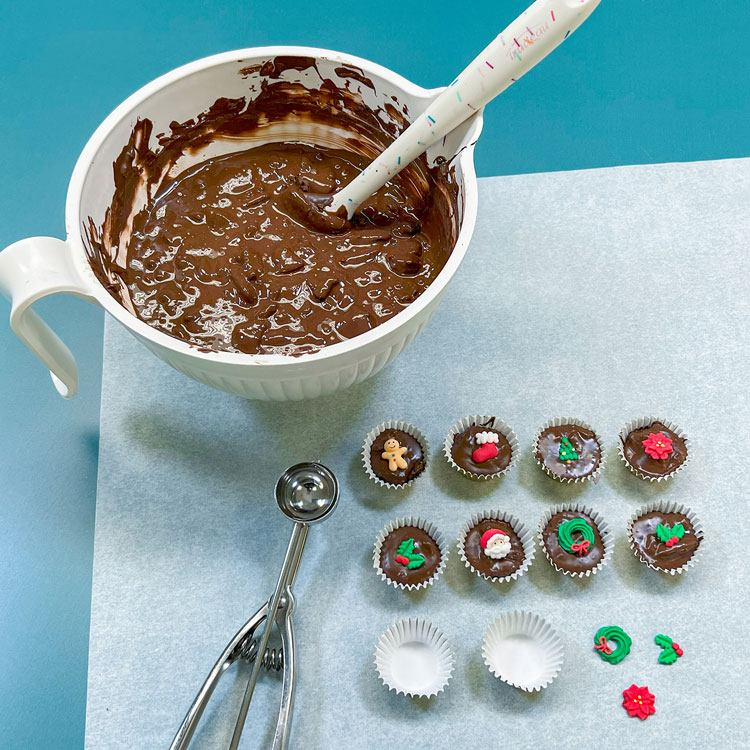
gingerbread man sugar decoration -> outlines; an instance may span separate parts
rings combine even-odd
[[[399,442],[394,438],[390,438],[384,442],[384,450],[381,455],[381,458],[388,461],[388,467],[390,472],[395,472],[399,469],[406,469],[408,464],[406,460],[403,456],[407,450],[407,446],[400,446]]]
[[[384,487],[391,489],[406,488],[425,471],[428,453],[428,443],[421,431],[408,423],[397,421],[389,421],[381,424],[367,435],[362,452],[362,456],[365,470],[372,480]]]

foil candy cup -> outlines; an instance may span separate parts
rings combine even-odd
[[[369,477],[375,482],[384,488],[398,490],[410,486],[426,472],[428,461],[429,446],[427,440],[421,431],[409,423],[401,421],[388,421],[382,423],[369,432],[365,440],[361,454],[364,468]],[[383,431],[388,429],[399,430],[407,433],[417,440],[422,447],[423,457],[426,466],[421,473],[407,482],[399,484],[389,483],[383,480],[374,473],[371,465],[370,454],[372,443]]]
[[[586,481],[598,482],[606,460],[606,455],[602,441],[599,435],[590,424],[581,420],[574,418],[556,418],[543,424],[536,434],[532,445],[533,457],[539,467],[549,476],[559,482],[572,483],[576,483]],[[537,457],[538,444],[542,434],[545,430],[551,427],[558,427],[567,424],[572,424],[594,432],[595,437],[600,449],[600,458],[599,463],[595,470],[590,474],[583,477],[571,478],[559,477],[552,473]]]
[[[466,522],[462,525],[457,546],[460,558],[468,569],[485,580],[502,583],[517,579],[525,573],[533,561],[535,554],[535,546],[533,533],[528,529],[514,516],[509,513],[500,511],[487,510],[475,514]],[[474,568],[465,555],[464,546],[466,537],[471,529],[482,521],[492,519],[507,522],[520,539],[524,552],[524,560],[517,570],[504,577],[496,577],[487,575]]]
[[[630,471],[640,478],[652,482],[658,482],[665,481],[673,477],[679,472],[687,466],[691,459],[690,445],[690,441],[687,435],[673,422],[655,417],[644,417],[639,419],[633,420],[626,424],[620,432],[618,438],[618,451],[620,459]],[[655,477],[641,473],[638,469],[627,461],[624,452],[624,444],[627,437],[632,431],[646,427],[655,422],[659,422],[683,440],[686,444],[687,456],[684,462],[670,473],[666,475]]]
[[[373,565],[378,574],[387,584],[403,590],[417,590],[433,584],[441,575],[446,565],[449,553],[449,549],[442,534],[435,525],[419,517],[414,516],[401,518],[390,522],[379,533],[375,543],[373,555]],[[393,531],[404,526],[410,526],[422,529],[427,534],[435,541],[441,551],[441,559],[439,565],[430,578],[417,584],[412,583],[408,584],[400,583],[388,577],[380,565],[381,550],[386,537]]]
[[[560,504],[547,511],[541,521],[538,530],[538,539],[540,546],[551,565],[560,573],[573,577],[582,578],[594,575],[607,564],[613,553],[614,543],[613,534],[607,523],[600,514],[588,506],[578,503]],[[565,511],[586,514],[594,521],[601,538],[604,549],[604,553],[598,564],[593,568],[581,571],[569,571],[558,566],[552,559],[543,540],[543,533],[549,522],[554,515]]]
[[[446,459],[455,470],[468,477],[475,480],[482,480],[495,479],[509,472],[517,463],[519,456],[519,443],[514,431],[504,422],[496,417],[485,415],[474,415],[459,420],[452,425],[444,441],[443,450]],[[511,448],[511,456],[508,466],[501,471],[491,474],[476,474],[459,466],[454,461],[451,454],[453,440],[456,435],[473,426],[482,426],[494,419],[493,425],[487,425],[487,429],[499,431],[508,441]]]
[[[658,572],[671,575],[681,574],[691,568],[701,556],[704,544],[704,533],[702,525],[696,514],[684,505],[674,501],[653,501],[638,509],[629,519],[627,527],[627,535],[630,546],[639,561]],[[661,568],[643,559],[634,543],[632,535],[633,525],[637,519],[653,511],[657,511],[665,513],[676,513],[684,515],[689,520],[700,543],[690,559],[680,567],[671,569]]]

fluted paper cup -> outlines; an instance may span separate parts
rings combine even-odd
[[[429,446],[427,440],[421,431],[407,422],[393,420],[382,423],[368,433],[362,451],[362,458],[365,471],[372,480],[381,486],[390,489],[402,489],[411,485],[426,472],[428,460]],[[384,481],[375,474],[372,469],[370,455],[372,444],[381,433],[387,429],[400,430],[412,436],[421,445],[425,467],[421,473],[405,483],[397,484]]]
[[[550,477],[560,482],[571,483],[576,483],[586,481],[598,482],[605,463],[606,456],[602,440],[599,435],[590,424],[581,420],[567,417],[569,418],[556,418],[543,424],[536,433],[532,446],[533,456],[538,466]],[[571,478],[563,477],[559,477],[552,473],[537,457],[537,453],[539,441],[544,430],[553,427],[558,427],[567,424],[575,425],[593,432],[600,449],[600,458],[597,468],[590,474],[584,477]]]
[[[441,575],[445,567],[449,553],[449,549],[442,534],[435,525],[419,517],[404,517],[388,523],[379,533],[374,547],[373,558],[373,565],[382,580],[388,584],[403,590],[417,590],[433,584]],[[441,551],[441,559],[437,568],[430,578],[417,584],[405,584],[395,581],[387,576],[380,564],[380,558],[383,544],[387,536],[393,531],[404,526],[410,526],[422,529],[435,541]]]
[[[496,417],[484,415],[475,415],[458,420],[452,425],[444,441],[444,455],[452,467],[462,474],[472,479],[479,480],[495,479],[509,472],[517,463],[519,455],[519,446],[517,438],[513,430],[504,422]],[[506,468],[493,474],[476,474],[459,466],[452,458],[452,446],[454,437],[472,426],[485,426],[489,430],[494,430],[502,434],[509,442],[511,449],[511,458]]]
[[[524,574],[531,564],[535,555],[535,546],[532,532],[514,516],[508,512],[487,510],[473,515],[469,520],[462,525],[457,545],[460,557],[466,567],[479,576],[489,581],[502,583],[517,579]],[[484,520],[495,520],[502,521],[508,524],[519,538],[523,547],[524,559],[519,568],[507,576],[499,577],[490,576],[479,571],[470,563],[465,554],[464,546],[466,538],[470,530]]]
[[[618,450],[619,456],[621,460],[630,471],[640,478],[652,482],[659,482],[664,481],[673,477],[687,466],[691,459],[690,445],[690,441],[687,435],[673,422],[656,417],[645,417],[628,422],[619,433]],[[644,474],[629,462],[627,460],[624,453],[624,445],[628,435],[635,430],[646,427],[658,421],[684,441],[687,453],[686,460],[670,473],[662,476],[655,477]]]
[[[547,511],[538,527],[538,539],[540,546],[551,565],[559,572],[568,576],[581,578],[594,575],[607,564],[613,553],[613,534],[607,523],[600,514],[588,506],[577,503],[571,504],[561,504]],[[555,564],[548,551],[543,539],[543,532],[551,519],[556,513],[567,512],[587,514],[595,523],[603,544],[604,552],[600,562],[593,568],[582,571],[568,571]]]
[[[628,540],[631,548],[638,560],[653,570],[670,575],[682,574],[695,565],[702,553],[704,542],[704,533],[702,525],[697,516],[688,508],[684,505],[673,501],[668,502],[662,501],[654,501],[637,510],[629,519],[627,529]],[[642,516],[655,511],[666,513],[675,513],[684,515],[689,521],[693,527],[694,532],[700,543],[689,560],[678,568],[667,569],[659,567],[642,558],[637,547],[632,540],[633,524]]]
[[[548,686],[558,675],[563,664],[564,654],[562,642],[556,631],[542,618],[535,613],[524,611],[514,611],[500,616],[493,621],[485,632],[482,651],[485,664],[494,676],[512,686],[528,692],[538,691]]]
[[[452,651],[445,635],[436,627],[429,622],[420,618],[409,618],[395,623],[382,634],[377,644],[375,654],[375,665],[379,676],[384,685],[398,694],[403,694],[409,697],[431,698],[443,691],[452,677],[455,661]]]

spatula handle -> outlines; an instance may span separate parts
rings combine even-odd
[[[537,0],[490,43],[428,107],[406,131],[358,176],[335,196],[328,210],[335,212],[344,205],[350,218],[361,203],[421,154],[520,78],[551,52],[585,21],[601,0]]]

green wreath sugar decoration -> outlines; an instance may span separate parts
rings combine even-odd
[[[594,640],[594,650],[598,651],[601,658],[611,664],[617,664],[623,660],[630,652],[632,641],[628,634],[618,626],[602,626],[596,633]],[[617,645],[613,650],[610,646],[608,642],[613,642]]]
[[[587,521],[582,518],[575,518],[563,522],[559,526],[557,531],[559,544],[566,552],[580,556],[586,555],[590,548],[595,542],[595,535],[592,527]],[[573,534],[581,534],[582,540],[576,540]]]

